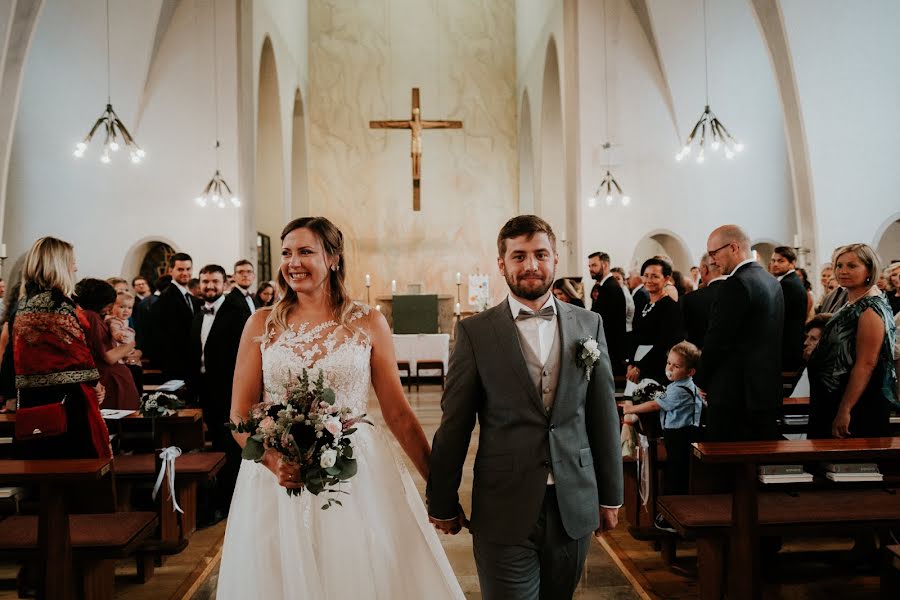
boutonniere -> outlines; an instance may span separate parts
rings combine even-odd
[[[599,359],[601,355],[597,341],[590,337],[586,337],[578,340],[577,344],[578,350],[576,354],[576,364],[580,367],[584,369],[586,380],[590,381],[591,371],[594,365]]]

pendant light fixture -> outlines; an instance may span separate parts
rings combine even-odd
[[[607,206],[611,206],[618,201],[623,206],[628,206],[632,199],[623,193],[622,188],[611,173],[611,157],[612,143],[608,140],[601,145],[605,152],[606,162],[606,170],[605,175],[593,195],[588,198],[588,206],[592,208],[596,207],[602,197]],[[604,0],[603,9],[604,55],[605,116],[606,128],[605,132],[608,139],[610,130],[609,123],[609,95],[608,60],[607,11],[607,0]]]
[[[106,31],[107,53],[107,101],[105,109],[83,140],[78,143],[73,154],[77,158],[83,157],[94,135],[100,131],[105,133],[104,145],[100,160],[102,164],[109,164],[112,159],[112,155],[118,152],[124,145],[129,151],[131,163],[139,164],[145,156],[145,151],[139,147],[128,130],[113,109],[111,101],[110,36],[110,15],[109,0],[106,0]]]
[[[736,140],[711,110],[709,104],[708,50],[707,15],[707,0],[702,0],[704,37],[705,85],[706,99],[704,111],[688,136],[683,147],[676,155],[676,160],[680,162],[692,153],[692,145],[695,140],[699,140],[699,151],[695,160],[699,164],[703,164],[706,158],[705,153],[707,144],[714,153],[723,148],[725,157],[730,160],[744,149],[743,144]]]
[[[218,60],[217,45],[217,21],[216,0],[212,0],[213,14],[213,75],[215,112],[214,110],[215,126],[215,172],[213,176],[205,186],[200,196],[194,199],[195,203],[201,207],[213,206],[224,209],[229,203],[236,208],[241,207],[241,202],[221,175],[220,168],[220,151],[221,145],[219,137],[219,103],[217,58]]]

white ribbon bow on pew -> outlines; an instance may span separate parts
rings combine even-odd
[[[183,511],[177,502],[175,487],[175,461],[182,453],[181,449],[175,446],[171,446],[163,449],[159,456],[162,460],[161,467],[152,492],[152,499],[155,500],[163,481],[167,473],[170,493],[173,506],[173,510],[183,514]]]

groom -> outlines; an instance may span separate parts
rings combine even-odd
[[[474,469],[471,528],[482,596],[487,600],[571,598],[581,575],[592,532],[600,533],[615,527],[623,490],[619,427],[610,362],[601,319],[598,314],[557,302],[550,292],[558,260],[555,235],[547,222],[530,214],[508,220],[498,235],[498,265],[510,289],[509,297],[497,306],[459,323],[442,403],[443,419],[434,437],[427,493],[430,520],[441,532],[456,534],[466,522],[459,503],[458,489],[472,431],[477,417],[481,432]],[[599,357],[586,363],[578,359],[586,337],[597,341]]]

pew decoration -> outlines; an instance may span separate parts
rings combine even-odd
[[[139,411],[143,417],[149,417],[172,416],[176,414],[178,409],[186,408],[185,402],[175,395],[163,392],[156,392],[142,395]]]
[[[181,449],[173,446],[162,449],[159,456],[162,460],[159,473],[154,486],[151,498],[155,501],[165,478],[168,480],[169,492],[173,506],[173,510],[183,514],[184,512],[178,504],[176,495],[175,484],[175,461],[182,453]]]

